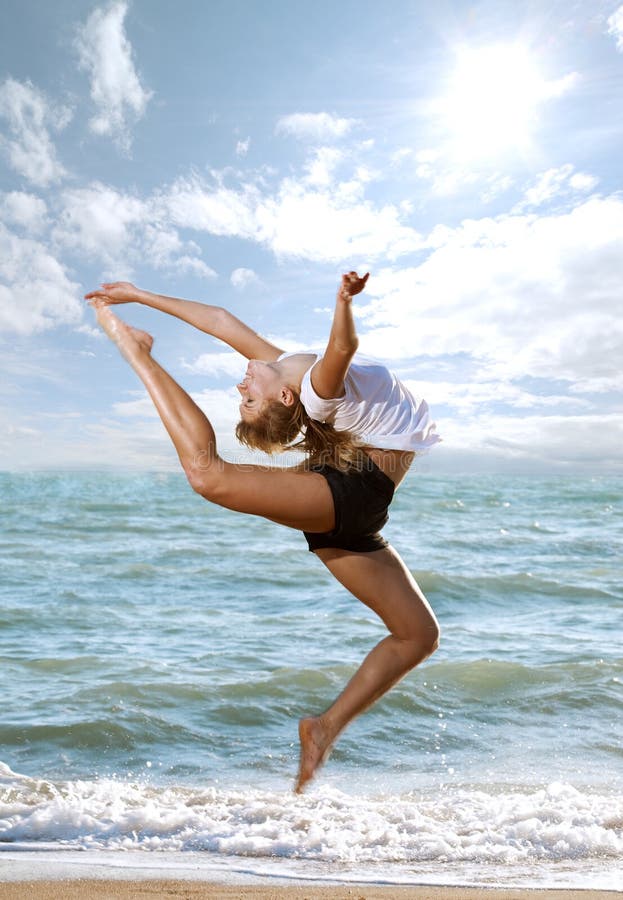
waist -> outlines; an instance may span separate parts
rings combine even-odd
[[[414,458],[415,454],[411,451],[391,450],[376,448],[366,448],[366,453],[373,461],[378,468],[393,482],[396,488],[404,478]]]

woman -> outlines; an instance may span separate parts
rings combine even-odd
[[[437,441],[424,404],[415,404],[405,388],[382,367],[363,377],[353,361],[358,344],[352,313],[352,297],[362,291],[369,276],[360,278],[353,272],[342,277],[327,349],[320,359],[309,353],[285,354],[223,308],[152,294],[125,282],[109,283],[86,295],[96,310],[97,320],[145,385],[171,438],[191,487],[204,498],[226,508],[255,515],[304,532],[308,544],[337,580],[381,618],[390,633],[370,652],[334,703],[322,714],[300,720],[300,764],[295,789],[299,793],[328,755],[338,735],[352,719],[365,710],[436,649],[440,630],[429,604],[399,556],[378,533],[387,518],[387,509],[418,448],[426,448]],[[149,334],[126,325],[109,309],[110,305],[135,301],[170,314],[225,342],[250,360],[244,380],[239,384],[241,421],[236,432],[245,443],[271,451],[291,445],[301,427],[306,431],[299,444],[309,455],[303,466],[280,468],[232,464],[219,456],[211,423],[190,397],[151,356],[153,340]],[[265,429],[267,410],[277,402],[287,412],[280,424]],[[376,393],[371,404],[361,393],[362,385],[378,391],[379,379],[381,375],[381,404]],[[310,416],[319,415],[329,420],[323,426],[306,416],[300,400],[319,409],[306,409]],[[354,396],[351,369],[359,375]],[[343,421],[351,422],[352,433],[344,431]]]

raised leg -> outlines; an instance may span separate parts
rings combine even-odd
[[[295,790],[300,793],[327,757],[337,737],[350,721],[374,703],[407,673],[434,652],[438,644],[439,627],[434,614],[416,582],[395,550],[387,548],[373,553],[354,553],[342,550],[324,549],[315,551],[335,577],[353,594],[380,616],[390,632],[368,655],[334,703],[321,715],[302,719],[298,726],[301,744],[301,759]]]
[[[191,398],[151,356],[153,340],[147,333],[130,327],[119,319],[106,304],[95,302],[96,315],[101,326],[114,342],[144,384],[174,445],[185,473],[193,489],[207,499],[227,508],[268,518],[280,524],[306,531],[328,531],[334,527],[334,504],[328,484],[321,474],[292,469],[228,463],[218,455],[214,431],[207,417]]]

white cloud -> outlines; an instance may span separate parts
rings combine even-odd
[[[430,181],[430,192],[438,196],[449,196],[454,195],[467,186],[472,185],[478,181],[480,176],[474,170],[464,169],[459,166],[452,166],[437,168],[428,163],[420,163],[415,170],[417,177]]]
[[[104,417],[96,423],[86,422],[76,423],[71,431],[58,428],[49,428],[46,432],[44,459],[41,452],[41,441],[24,442],[14,467],[29,468],[64,466],[74,469],[93,468],[104,471],[111,468],[136,469],[142,471],[156,470],[179,471],[179,461],[172,444],[160,421],[133,422],[130,429],[127,422]]]
[[[181,256],[174,258],[167,262],[166,261],[158,267],[169,269],[180,274],[188,274],[198,278],[208,279],[212,280],[218,277],[217,272],[205,263],[198,257],[185,254]]]
[[[562,96],[577,86],[581,79],[579,73],[575,72],[570,72],[564,76],[550,81],[544,81],[543,84],[540,98],[544,100],[552,99],[556,99]]]
[[[617,49],[621,52],[623,52],[623,4],[607,19],[608,29],[608,33],[615,38]]]
[[[479,457],[487,467],[501,463],[511,468],[548,471],[553,469],[575,471],[582,468],[590,472],[623,472],[623,414],[613,413],[606,415],[569,415],[500,416],[494,414],[444,422],[442,450],[459,455],[465,449],[474,456],[475,463]]]
[[[333,169],[346,158],[340,150],[319,147],[299,179],[292,177],[276,180],[273,173],[264,170],[246,175],[230,170],[212,172],[208,179],[196,175],[178,180],[147,198],[97,182],[83,187],[64,190],[59,196],[58,213],[52,235],[55,244],[72,254],[101,262],[111,275],[131,277],[131,267],[140,259],[148,258],[154,267],[204,278],[215,278],[215,271],[201,259],[201,249],[195,242],[182,239],[178,229],[190,228],[213,235],[242,238],[263,245],[280,257],[307,258],[323,262],[348,262],[385,257],[391,259],[424,246],[421,235],[401,221],[412,210],[410,204],[378,206],[365,198],[366,186],[376,175],[368,167],[354,163],[346,179],[338,180]],[[255,278],[251,270],[239,269],[232,276],[232,284],[239,289]]]
[[[260,193],[254,185],[244,185],[238,190],[226,187],[219,173],[215,173],[215,185],[208,185],[198,177],[178,179],[160,198],[165,213],[175,225],[202,230],[220,236],[252,238],[257,234],[257,222],[255,212],[260,200]]]
[[[600,181],[597,177],[587,173],[577,172],[572,175],[569,179],[569,183],[573,190],[580,192],[587,192],[593,190]]]
[[[538,176],[534,185],[525,191],[523,200],[514,208],[518,211],[532,207],[538,207],[548,202],[558,195],[568,195],[574,192],[587,192],[593,189],[598,183],[598,179],[586,173],[575,172],[572,164],[566,164],[558,168],[552,168],[542,173]]]
[[[201,354],[198,358],[191,362],[182,361],[182,367],[196,375],[217,376],[225,375],[234,379],[238,382],[244,374],[246,366],[246,360],[240,353],[228,351]]]
[[[259,284],[259,279],[254,270],[248,268],[240,267],[232,271],[230,278],[231,283],[237,290],[243,290],[250,285]]]
[[[440,156],[440,152],[439,149],[431,148],[423,148],[415,153],[415,159],[420,164],[429,164],[438,160]]]
[[[80,68],[89,73],[91,81],[91,97],[97,109],[97,113],[90,121],[91,130],[96,134],[111,136],[122,149],[128,150],[131,142],[129,124],[143,116],[152,94],[143,87],[134,66],[131,45],[124,31],[124,20],[129,6],[123,0],[118,0],[105,8],[97,8],[92,12],[85,25],[79,29],[75,44],[79,57]]]
[[[213,183],[207,183],[198,176],[188,179],[180,179],[159,197],[163,212],[175,225],[203,230],[215,235],[245,238],[269,247],[277,256],[312,259],[316,261],[332,262],[383,257],[392,259],[423,246],[421,236],[413,229],[401,223],[402,209],[389,203],[379,207],[362,198],[369,171],[359,168],[357,176],[343,182],[334,181],[329,185],[310,185],[307,179],[285,178],[271,190],[263,181],[241,183],[236,189],[225,185],[222,173],[212,173]]]
[[[352,184],[348,182],[348,190],[341,194],[339,184],[325,190],[310,190],[305,184],[293,179],[284,179],[275,195],[264,199],[257,211],[260,241],[268,245],[276,255],[312,259],[316,261],[337,262],[357,258],[374,259],[380,257],[395,259],[400,255],[422,247],[422,239],[415,230],[402,224],[400,210],[390,203],[378,208],[371,201],[359,200],[353,196]]]
[[[458,229],[435,229],[427,239],[432,252],[420,266],[372,274],[366,295],[378,298],[359,311],[373,332],[364,339],[375,345],[376,353],[393,358],[427,355],[462,354],[488,362],[490,378],[511,379],[525,375],[568,380],[572,385],[590,379],[618,378],[623,349],[623,325],[620,315],[620,285],[623,280],[623,200],[615,196],[608,198],[591,198],[565,214],[542,216],[504,216],[497,219],[466,220]]]
[[[88,468],[103,471],[122,468],[131,470],[180,472],[179,459],[148,395],[132,391],[132,399],[114,404],[111,414],[102,416],[96,424],[86,420],[78,414],[74,417],[63,412],[46,420],[45,429],[41,428],[42,414],[30,415],[0,410],[0,467],[12,470],[52,469],[56,467],[79,469]],[[206,390],[192,394],[192,398],[206,412],[215,429],[219,451],[229,460],[241,462],[261,462],[263,458],[256,454],[252,455],[242,449],[235,439],[234,429],[238,419],[238,402],[234,391]],[[98,363],[96,358],[92,362],[93,378],[97,378]]]
[[[70,281],[64,267],[43,244],[37,241],[17,236],[0,224],[0,330],[27,335],[63,324],[75,324],[79,322],[83,312],[78,285]]]
[[[78,413],[25,413],[20,410],[4,411],[0,406],[0,467],[15,469],[52,468],[56,466],[104,469],[121,466],[125,469],[180,471],[179,461],[172,444],[150,398],[143,389],[127,392],[128,398],[114,403],[107,414],[101,415],[96,423],[86,420]],[[234,436],[234,429],[238,419],[238,393],[233,386],[226,390],[204,390],[191,393],[192,398],[208,415],[216,433],[219,450],[237,453],[239,447]],[[90,360],[91,378],[95,381],[111,363],[107,356],[104,369],[98,355]],[[40,425],[45,417],[45,427]],[[119,359],[119,366],[126,365]]]
[[[429,193],[438,196],[452,196],[467,188],[483,184],[480,194],[481,201],[487,204],[513,187],[513,180],[510,176],[496,172],[489,174],[474,167],[465,168],[455,163],[451,163],[438,153],[429,159],[427,153],[422,153],[422,159],[414,168],[415,175],[419,178],[430,182]],[[599,179],[589,173],[575,172],[573,164],[566,164],[556,168],[552,168],[539,174],[533,184],[525,190],[523,199],[514,207],[513,212],[518,212],[528,208],[533,208],[543,205],[557,196],[569,197],[575,193],[587,193],[597,186]]]
[[[392,152],[389,159],[391,166],[399,166],[407,161],[411,162],[414,157],[414,150],[410,147],[402,147]]]
[[[200,258],[200,248],[193,242],[183,242],[176,230],[160,225],[153,225],[149,223],[144,226],[141,244],[143,253],[148,257],[155,268],[168,270],[182,274],[191,274],[201,278],[213,279],[217,277],[217,273]]]
[[[451,196],[485,178],[488,185],[491,196],[495,196],[509,185],[497,174],[485,176],[473,167],[467,168],[440,149],[424,148],[418,151],[408,148],[401,148],[392,155],[390,160],[393,166],[408,166],[415,177],[428,182],[427,192],[432,195],[444,197]]]
[[[351,131],[359,122],[354,119],[337,117],[325,112],[319,113],[296,113],[285,116],[279,119],[276,126],[276,132],[290,135],[299,139],[322,142],[343,137]]]
[[[248,153],[250,145],[250,137],[245,140],[239,140],[236,145],[235,152],[238,157],[245,157]]]
[[[542,408],[557,411],[576,412],[590,409],[589,401],[573,396],[553,393],[541,394],[527,390],[519,385],[499,380],[484,380],[476,378],[466,384],[459,381],[439,381],[403,378],[404,382],[415,397],[424,397],[434,410],[443,404],[461,416],[471,416],[483,413],[485,409],[496,409],[497,413],[506,408],[510,410],[532,410]]]
[[[509,176],[496,173],[487,177],[485,186],[481,194],[481,202],[486,203],[491,202],[511,188],[513,184],[513,179]]]
[[[105,336],[104,332],[99,328],[87,324],[83,324],[75,329],[76,332],[98,340],[102,340]],[[91,355],[89,351],[82,351],[83,353],[87,353]]]
[[[601,394],[618,393],[623,395],[623,373],[615,373],[609,372],[607,376],[601,377],[593,377],[589,375],[583,380],[572,385],[570,389],[572,393],[581,394]]]
[[[466,167],[463,160],[457,159],[451,147],[439,148],[427,147],[417,151],[411,148],[401,148],[390,157],[390,161],[393,166],[406,168],[417,178],[428,183],[427,194],[442,197],[454,196],[465,189],[484,181],[485,187],[482,198],[483,202],[488,202],[510,187],[512,181],[509,176],[479,170],[473,163]]]
[[[159,419],[157,410],[153,402],[150,397],[145,391],[138,390],[129,392],[134,399],[113,402],[112,409],[113,414],[122,418]]]
[[[321,187],[327,187],[333,183],[335,169],[344,158],[345,154],[336,148],[328,147],[317,148],[313,156],[306,165],[306,169],[307,173],[304,181],[311,186]]]
[[[36,195],[19,191],[11,191],[0,195],[0,220],[9,225],[14,225],[22,228],[28,233],[34,235],[39,234],[47,225],[47,207],[45,201]]]
[[[239,420],[239,412],[238,407],[240,398],[235,386],[227,389],[205,389],[201,391],[189,393],[194,402],[203,410],[208,417],[217,435],[217,443],[229,446],[238,446],[234,436],[235,425]],[[160,423],[159,416],[151,399],[146,392],[136,391],[133,399],[125,401],[119,401],[113,404],[113,414],[122,419],[137,419],[156,420]],[[164,443],[170,441],[165,431],[164,426],[160,425],[160,432]],[[238,358],[244,369],[244,361],[239,356]],[[153,433],[155,438],[158,432]]]
[[[64,168],[57,158],[56,150],[49,133],[49,127],[63,128],[69,120],[69,112],[66,108],[52,107],[47,99],[30,82],[22,83],[8,77],[0,87],[0,116],[6,120],[8,127],[6,136],[0,135],[0,146],[7,157],[12,168],[29,181],[36,185],[45,186],[62,179],[66,173]]]
[[[135,228],[148,220],[148,213],[145,203],[137,197],[116,190],[97,182],[87,187],[65,191],[61,197],[62,207],[54,233],[55,240],[74,252],[78,251],[90,258],[104,261],[105,264],[113,267],[126,258],[128,249],[135,241]]]
[[[107,185],[96,182],[87,187],[65,191],[61,196],[61,207],[53,237],[57,244],[71,251],[102,262],[112,274],[128,273],[137,260],[147,258],[155,268],[181,273],[190,273],[203,278],[215,278],[217,273],[200,258],[200,249],[193,241],[183,241],[175,229],[162,220],[161,202],[152,198],[144,200],[137,196],[119,191]]]

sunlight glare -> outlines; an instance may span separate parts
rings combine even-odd
[[[525,146],[528,142],[536,117],[536,110],[546,91],[545,83],[526,48],[516,44],[506,45],[494,45],[483,48],[462,48],[457,54],[456,66],[451,79],[449,91],[442,101],[442,115],[451,134],[455,150],[462,155],[477,156],[491,156],[512,148]]]

